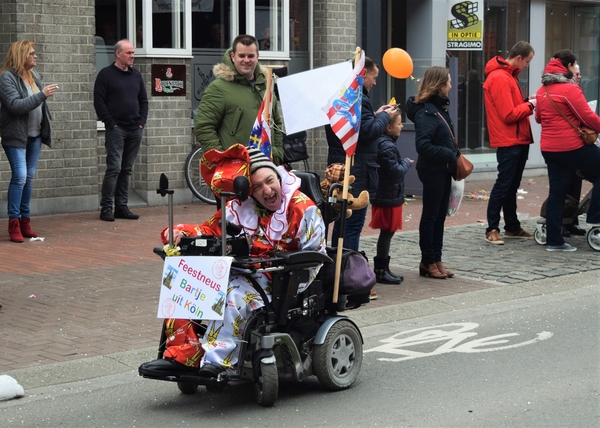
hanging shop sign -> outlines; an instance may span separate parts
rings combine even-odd
[[[151,67],[152,91],[152,96],[186,96],[186,66],[182,64],[178,65],[170,65],[152,64]]]
[[[483,45],[484,4],[484,0],[476,0],[464,1],[448,0],[447,41],[447,50],[483,50]]]

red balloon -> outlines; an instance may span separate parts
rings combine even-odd
[[[411,76],[413,71],[413,63],[409,54],[401,48],[390,48],[385,53],[382,60],[383,66],[387,73],[396,78],[403,79]]]

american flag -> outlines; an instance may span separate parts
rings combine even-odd
[[[335,134],[340,140],[347,155],[352,156],[356,149],[360,127],[364,67],[365,57],[364,51],[362,51],[360,59],[353,70],[337,93],[329,99],[328,103],[323,109],[329,118],[331,127]]]
[[[261,104],[260,108],[249,138],[248,148],[254,148],[258,147],[268,158],[272,160],[271,149],[271,132],[268,120],[265,119],[265,109],[268,105],[270,101],[269,95],[273,95],[268,91],[266,91]]]

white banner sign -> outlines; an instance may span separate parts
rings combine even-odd
[[[286,131],[287,135],[329,124],[329,119],[322,109],[333,95],[342,86],[353,69],[350,61],[291,75],[278,79],[277,83]]]
[[[447,5],[448,9],[447,30],[447,50],[483,50],[484,0],[459,1],[455,0],[448,0]]]
[[[164,264],[157,318],[178,318],[189,319],[222,320],[231,265],[233,257],[184,256],[167,257]]]

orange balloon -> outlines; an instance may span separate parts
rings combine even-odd
[[[403,79],[411,76],[413,71],[413,63],[409,54],[401,48],[390,48],[385,53],[382,60],[383,66],[387,73],[396,78]]]

